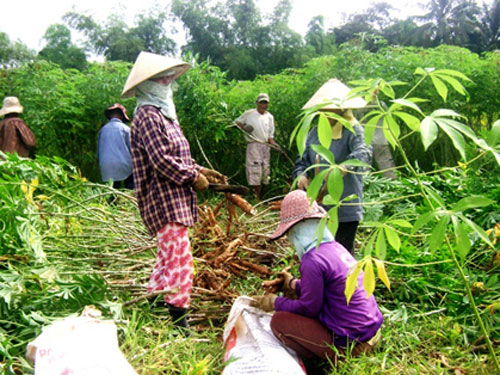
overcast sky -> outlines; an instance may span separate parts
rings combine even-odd
[[[0,12],[0,31],[7,33],[11,41],[20,40],[31,48],[38,51],[44,46],[42,38],[48,26],[57,23],[62,23],[61,17],[73,8],[78,12],[92,15],[95,19],[100,21],[105,20],[111,11],[117,11],[129,16],[128,22],[133,26],[133,16],[143,11],[151,8],[156,4],[170,4],[169,0],[160,1],[154,0],[86,0],[82,1],[72,0],[3,0]],[[343,15],[366,9],[373,0],[293,0],[293,11],[290,22],[290,27],[301,34],[305,34],[308,24],[312,17],[320,14],[324,15],[327,22],[326,27],[337,26],[341,21]],[[397,0],[384,0],[394,5],[394,7],[413,14],[422,12],[414,5],[417,1]],[[270,12],[278,0],[254,0],[263,12]],[[175,40],[179,41],[183,38],[179,36]],[[399,15],[403,18],[406,14]]]

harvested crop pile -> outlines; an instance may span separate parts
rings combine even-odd
[[[195,267],[190,320],[191,325],[201,329],[209,320],[216,324],[223,324],[234,300],[245,290],[255,288],[255,293],[261,293],[265,290],[275,291],[276,282],[271,282],[272,288],[261,282],[274,278],[273,272],[282,268],[279,264],[282,259],[287,258],[286,240],[271,242],[268,237],[279,221],[279,204],[274,203],[259,209],[253,207],[241,197],[227,192],[224,198],[216,206],[206,202],[199,205],[200,219],[192,229],[191,244]],[[155,259],[156,241],[142,230],[138,230],[137,226],[142,227],[142,223],[136,219],[128,223],[129,216],[122,214],[119,229],[123,236],[114,236],[114,240],[108,244],[110,251],[116,245],[122,248],[112,254],[108,251],[95,255],[94,271],[102,276],[112,290],[119,293],[124,292],[129,294],[129,299],[122,304],[128,308],[159,296],[162,292],[147,293],[147,284]],[[111,239],[110,229],[117,230],[114,224],[111,229],[104,226],[95,229],[94,237],[101,232],[102,236]],[[125,235],[130,244],[127,249],[123,249],[123,242]],[[87,247],[92,240],[87,239]]]
[[[262,280],[266,280],[272,277],[274,268],[283,257],[286,252],[282,242],[269,242],[268,237],[278,220],[277,212],[270,206],[253,216],[244,213],[241,217],[237,216],[234,200],[229,198],[213,208],[206,203],[200,206],[200,220],[194,228],[192,247],[196,265],[196,272],[194,281],[193,306],[196,310],[193,315],[194,320],[201,321],[209,319],[214,320],[225,320],[225,314],[236,297],[240,295],[239,286],[250,278],[256,280],[255,285],[259,286]]]

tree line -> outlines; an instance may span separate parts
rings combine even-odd
[[[379,77],[388,82],[404,81],[414,85],[420,78],[414,74],[417,68],[453,69],[461,72],[472,80],[464,83],[467,95],[463,96],[450,91],[446,104],[429,83],[422,84],[413,95],[427,100],[418,104],[427,114],[444,105],[466,117],[468,125],[478,134],[489,129],[492,123],[500,117],[500,97],[497,90],[500,85],[500,55],[495,52],[487,52],[480,56],[464,48],[445,45],[434,48],[408,47],[387,47],[374,52],[357,43],[344,43],[332,55],[312,58],[302,68],[285,70],[275,75],[259,75],[253,80],[230,80],[220,68],[205,61],[198,61],[191,55],[184,56],[193,67],[178,80],[174,95],[177,111],[183,130],[191,145],[193,157],[201,163],[206,162],[205,156],[219,170],[232,177],[233,182],[244,183],[244,153],[234,152],[228,159],[227,150],[240,150],[245,147],[244,137],[232,122],[246,109],[253,107],[257,93],[264,91],[270,95],[270,111],[277,122],[275,139],[286,151],[290,160],[297,157],[296,147],[288,143],[291,133],[299,121],[302,107],[318,88],[331,77],[336,77],[345,82]],[[94,181],[99,181],[96,147],[97,133],[106,120],[103,110],[112,103],[119,101],[133,114],[135,98],[121,99],[120,94],[132,64],[119,61],[91,62],[86,70],[66,69],[45,60],[39,60],[14,69],[4,70],[0,75],[0,96],[17,95],[25,109],[23,117],[37,137],[37,155],[58,156],[78,167],[86,177]],[[459,156],[450,144],[439,139],[426,152],[422,149],[418,132],[406,136],[403,143],[409,159],[427,171],[435,164],[443,166],[454,165]],[[271,171],[275,193],[280,193],[290,177],[294,165],[277,152],[272,158]],[[391,99],[382,95],[381,99],[389,104]],[[404,90],[406,86],[395,86],[395,91]],[[396,153],[397,165],[401,161]]]
[[[133,62],[141,50],[168,55],[192,53],[200,60],[208,60],[227,74],[228,79],[253,79],[260,74],[275,74],[287,68],[298,68],[314,57],[334,54],[345,42],[360,42],[373,53],[387,46],[411,46],[428,48],[446,44],[464,47],[477,54],[498,49],[500,42],[500,0],[480,4],[474,0],[428,0],[422,4],[423,14],[402,19],[395,17],[396,8],[388,2],[376,2],[365,10],[348,15],[340,26],[327,29],[325,25],[326,19],[324,15],[315,16],[310,20],[307,33],[304,37],[290,27],[290,16],[293,8],[291,0],[280,0],[270,14],[262,14],[254,0],[173,0],[169,7],[156,7],[137,15],[133,25],[127,25],[123,14],[111,14],[103,22],[98,22],[91,16],[73,11],[64,15],[60,23],[49,26],[44,35],[45,46],[37,54],[18,41],[11,41],[6,33],[0,33],[0,66],[10,67],[39,58],[53,62],[64,68],[87,69],[90,55],[103,57],[106,61],[122,61]],[[187,43],[179,47],[174,40],[176,26],[179,22],[187,32]],[[77,45],[72,39],[72,32],[77,32],[83,36],[83,44]]]

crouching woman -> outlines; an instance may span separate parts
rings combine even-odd
[[[296,190],[289,193],[282,202],[280,216],[280,223],[271,238],[276,240],[286,234],[295,248],[300,261],[300,279],[294,279],[290,273],[281,272],[284,279],[283,291],[295,293],[297,299],[269,295],[256,297],[253,305],[267,311],[275,311],[271,321],[271,328],[275,336],[285,345],[295,350],[300,357],[307,360],[330,360],[335,363],[338,354],[343,355],[348,349],[353,356],[371,352],[381,337],[380,328],[383,322],[383,317],[372,294],[368,299],[362,283],[363,273],[359,276],[356,290],[348,304],[344,292],[349,270],[356,262],[352,255],[336,241],[326,226],[321,243],[316,250],[317,241],[316,230],[321,218],[327,214],[315,201],[312,206],[304,191]]]

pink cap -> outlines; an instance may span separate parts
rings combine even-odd
[[[270,239],[277,239],[282,236],[293,226],[302,220],[314,218],[322,218],[326,216],[326,211],[315,202],[311,205],[309,198],[307,196],[305,191],[301,190],[294,190],[286,195],[281,204],[280,219],[280,223],[272,235]]]

